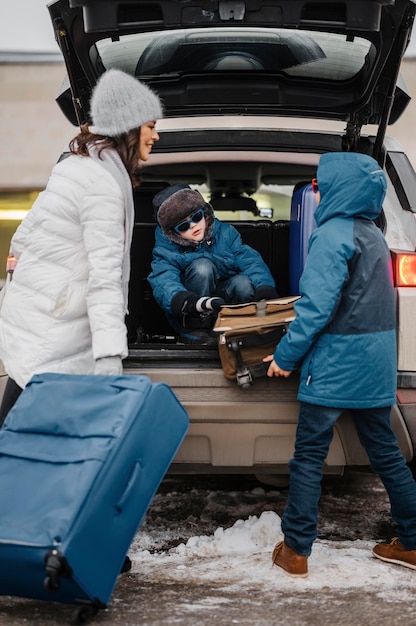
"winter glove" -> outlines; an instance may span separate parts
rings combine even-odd
[[[112,356],[101,358],[96,360],[95,370],[94,375],[122,375],[123,369],[122,360],[120,356]]]
[[[192,308],[195,313],[196,309],[195,306],[198,298],[195,294],[190,291],[183,290],[176,293],[173,297],[171,301],[171,310],[174,315],[179,318],[188,313],[188,309],[191,310]]]
[[[278,298],[278,294],[275,288],[271,286],[267,285],[261,285],[255,289],[254,300],[257,302],[264,299],[265,300]]]
[[[225,303],[223,299],[218,297],[199,297],[191,292],[182,291],[177,293],[172,299],[171,307],[174,314],[179,317],[183,315],[187,315],[196,316],[201,313],[206,313],[212,311],[218,312]]]
[[[200,297],[196,304],[196,312],[202,313],[208,311],[212,311],[219,312],[221,308],[225,303],[223,299],[219,297]]]
[[[192,294],[187,297],[187,298],[184,302],[181,309],[181,314],[184,315],[196,315],[197,311],[197,308],[196,308],[198,300],[199,300],[198,296]]]

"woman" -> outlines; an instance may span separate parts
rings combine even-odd
[[[92,94],[91,115],[93,126],[83,125],[80,133],[70,142],[70,155],[54,167],[45,190],[41,193],[12,238],[10,252],[17,260],[12,281],[8,278],[0,315],[0,356],[9,377],[0,409],[0,425],[33,374],[49,372],[72,374],[122,374],[122,358],[127,356],[127,338],[124,320],[127,308],[130,250],[134,213],[132,187],[140,184],[139,163],[148,159],[153,143],[160,138],[154,125],[163,114],[160,99],[147,86],[121,71],[112,68],[100,78]]]

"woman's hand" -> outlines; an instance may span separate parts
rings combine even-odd
[[[286,378],[291,375],[291,371],[281,369],[276,363],[274,359],[273,355],[269,355],[264,358],[263,357],[263,362],[270,362],[270,364],[269,368],[267,372],[267,376],[270,377],[277,376],[281,376]]]

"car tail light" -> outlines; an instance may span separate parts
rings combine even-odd
[[[416,389],[398,388],[396,392],[398,403],[401,405],[411,404],[412,405],[416,404]]]
[[[416,287],[416,252],[397,250],[392,250],[391,254],[393,269],[393,273],[394,285],[397,287]]]

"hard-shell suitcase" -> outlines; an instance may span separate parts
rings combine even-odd
[[[285,333],[288,326],[295,316],[294,309],[294,303],[299,296],[284,298],[278,298],[273,300],[222,306],[213,329],[218,337],[218,349],[222,367],[226,378],[231,380],[235,380],[241,388],[246,389],[252,385],[255,378],[265,376],[270,364],[262,361],[265,356],[273,353],[278,343]]]
[[[88,376],[46,374],[34,376],[7,417],[0,435],[0,594],[25,597],[78,605],[79,623],[106,606],[125,562],[128,549],[145,514],[188,429],[188,415],[170,388],[162,383],[152,383],[146,376]]]
[[[317,226],[315,219],[316,203],[316,197],[312,189],[312,184],[301,183],[295,186],[291,202],[289,236],[289,279],[290,293],[294,295],[299,294],[299,281],[304,267],[308,252],[308,243],[310,235]]]

